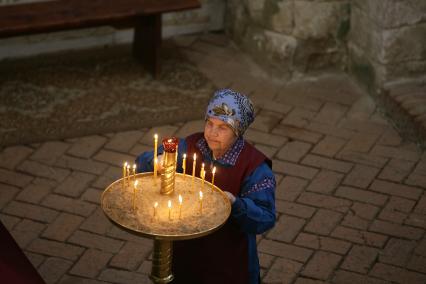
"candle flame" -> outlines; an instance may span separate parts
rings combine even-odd
[[[133,164],[133,168],[135,171],[136,167],[136,164]]]
[[[158,206],[158,202],[155,202],[154,204],[154,208],[157,208]]]
[[[183,159],[186,159],[186,154],[183,154]]]
[[[169,200],[168,203],[168,208],[170,209],[172,205],[171,202],[171,200]]]
[[[124,164],[125,169],[126,168],[128,163],[127,164],[127,160]]]
[[[138,184],[138,180],[137,179],[134,183],[134,187],[136,188]]]
[[[216,171],[216,167],[215,168],[214,166],[212,171],[214,175]]]
[[[199,193],[199,197],[201,201],[203,198],[203,194],[201,190]]]
[[[203,170],[205,166],[203,162],[202,165]]]
[[[158,139],[158,135],[156,134],[154,134],[154,139],[158,140],[156,139]]]
[[[196,159],[196,153],[194,153],[193,158],[195,162]]]
[[[179,200],[180,206],[182,203],[182,197],[183,196],[179,195]]]

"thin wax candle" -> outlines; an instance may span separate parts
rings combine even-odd
[[[199,191],[199,195],[200,207],[200,214],[202,214],[202,206],[203,192],[201,191]]]
[[[130,165],[128,164],[126,169],[126,173],[127,185],[130,186]]]
[[[158,202],[155,202],[153,208],[154,206],[154,210],[153,217],[156,217],[156,209],[158,206]]]
[[[193,158],[193,162],[192,175],[193,181],[195,177],[196,160],[196,153],[194,153]]]
[[[157,155],[158,141],[158,136],[156,133],[154,136],[154,158],[153,156],[154,160],[154,178],[158,177],[157,176],[158,162],[157,157],[158,153]]]
[[[126,175],[127,169],[127,162],[125,162],[123,166],[122,173],[123,177],[122,178],[122,186],[124,190],[125,184]]]
[[[138,181],[137,179],[134,183],[133,196],[133,210],[135,210],[135,205],[136,193],[138,182]]]
[[[200,176],[202,179],[202,186],[204,189],[205,174],[204,166],[205,167],[204,163],[203,162],[201,168],[200,172]]]
[[[135,182],[136,180],[136,164],[133,164],[133,178]]]
[[[183,170],[183,174],[185,177],[186,169],[186,154],[183,154],[183,161],[182,166]]]
[[[215,175],[216,171],[216,167],[213,167],[212,174],[212,185],[214,185]]]

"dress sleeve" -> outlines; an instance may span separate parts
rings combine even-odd
[[[154,160],[153,162],[154,156],[154,151],[148,151],[141,154],[136,158],[135,162],[137,166],[137,171],[138,173],[147,172],[152,172],[154,167]],[[185,139],[179,139],[178,150],[177,172],[183,172],[182,167],[182,162],[183,156],[186,152],[187,146]],[[164,150],[162,145],[161,144],[158,148],[158,155],[162,154]]]
[[[232,206],[232,210],[231,215],[233,220],[240,226],[241,230],[247,233],[257,234],[261,234],[270,229],[274,226],[276,218],[275,205],[275,190],[276,184],[275,177],[270,167],[266,163],[262,163],[251,175],[244,180],[240,194],[236,199]]]

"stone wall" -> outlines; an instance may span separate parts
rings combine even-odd
[[[227,12],[225,20],[227,30],[231,37],[258,60],[279,75],[290,76],[295,72],[304,72],[331,67],[345,69],[349,67],[356,73],[363,73],[363,76],[380,85],[387,81],[421,76],[425,74],[426,60],[426,0],[228,0],[227,5]]]
[[[174,35],[225,29],[232,39],[269,70],[280,77],[287,78],[294,74],[330,68],[348,69],[370,87],[377,87],[389,81],[394,81],[403,78],[415,78],[424,76],[426,68],[426,0],[200,0],[203,8],[191,11],[166,14],[163,17],[163,35],[166,37]],[[128,42],[132,41],[132,30],[118,31],[108,26],[90,29],[53,33],[11,38],[0,40],[0,58],[20,56],[60,50]],[[25,2],[36,2],[42,0],[0,0],[0,5],[15,4]]]
[[[24,36],[4,39],[0,39],[0,59],[38,54],[43,53],[71,49],[83,48],[130,42],[133,36],[133,30],[116,30],[110,27],[101,27],[95,28],[51,33],[28,36]],[[202,7],[199,9],[188,11],[164,14],[163,17],[163,37],[168,37],[173,35],[194,33],[212,30],[222,30],[225,10],[224,0],[200,0]],[[0,5],[10,5],[33,2],[41,2],[46,0],[0,0]]]
[[[387,82],[399,80],[416,79],[426,76],[426,0],[382,0],[378,1],[364,0],[352,1],[351,14],[351,27],[348,40],[348,49],[350,57],[350,65],[352,72],[368,86],[381,87]]]
[[[364,0],[353,0],[351,8],[351,27],[348,38],[349,70],[376,100],[404,137],[414,141],[426,149],[426,0],[382,0],[378,1]]]
[[[227,5],[227,12],[225,20],[227,30],[234,40],[251,53],[256,59],[278,75],[286,77],[290,76],[295,72],[306,72],[331,67],[344,68],[346,64],[346,49],[345,40],[349,27],[350,1],[340,0],[228,0]]]

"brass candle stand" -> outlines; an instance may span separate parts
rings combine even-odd
[[[125,180],[121,179],[114,182],[106,188],[101,197],[101,207],[108,218],[121,228],[138,235],[154,239],[154,248],[151,273],[150,277],[153,283],[168,283],[173,280],[172,267],[172,259],[173,241],[197,238],[208,235],[222,226],[229,217],[231,210],[230,202],[224,193],[217,187],[206,181],[178,173],[173,172],[173,186],[165,190],[164,187],[170,183],[165,183],[165,170],[157,182],[152,172],[136,174]],[[134,188],[135,180],[138,185]]]

